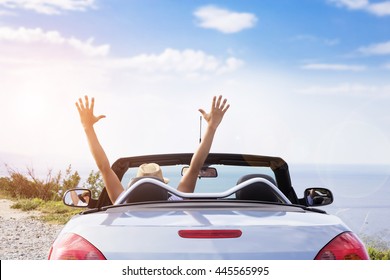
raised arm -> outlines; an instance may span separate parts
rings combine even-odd
[[[178,190],[184,192],[192,192],[194,191],[199,173],[210,151],[214,137],[216,131],[223,118],[224,115],[230,106],[227,102],[227,98],[222,100],[222,96],[218,97],[214,96],[210,112],[206,113],[203,109],[198,109],[203,116],[203,118],[208,122],[208,126],[201,142],[198,148],[192,157],[190,165],[188,170],[183,176],[178,186]]]
[[[94,98],[89,102],[88,96],[85,96],[85,104],[81,97],[76,104],[80,117],[81,122],[87,137],[88,142],[90,150],[104,181],[110,200],[114,203],[117,198],[124,190],[122,185],[120,181],[114,172],[111,168],[109,161],[98,139],[93,126],[97,122],[101,119],[106,117],[103,115],[95,116],[93,111],[94,109]]]
[[[75,191],[71,191],[70,194],[72,202],[74,206],[77,206],[80,199],[79,198],[76,192]]]

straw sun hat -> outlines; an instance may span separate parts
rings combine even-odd
[[[159,165],[155,163],[145,163],[141,165],[140,165],[138,169],[136,177],[138,177],[151,176],[156,177],[164,181],[166,184],[169,183],[169,179],[163,177],[162,171]]]

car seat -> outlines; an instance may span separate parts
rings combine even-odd
[[[271,187],[267,183],[261,182],[256,182],[247,186],[236,192],[236,199],[241,200],[253,200],[258,201],[275,202],[279,202],[281,201]],[[239,184],[253,178],[263,178],[269,181],[276,186],[276,182],[271,176],[263,174],[248,174],[241,177],[236,183]]]
[[[141,202],[158,201],[162,201],[167,200],[169,195],[168,194],[167,190],[166,190],[158,185],[150,182],[145,182],[143,183],[142,183],[134,189],[132,190],[129,196],[126,201],[128,203]],[[129,187],[133,185],[137,182],[142,179],[149,178],[162,182],[164,182],[162,180],[156,177],[145,176],[143,177],[139,177],[135,178],[130,182]]]

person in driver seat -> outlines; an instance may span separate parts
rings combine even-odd
[[[97,200],[92,198],[91,197],[91,193],[88,191],[84,191],[83,193],[79,194],[76,193],[76,191],[71,191],[70,194],[71,200],[71,204],[75,206],[89,206],[87,207],[92,208],[96,207],[97,203]]]
[[[115,173],[112,169],[107,156],[97,137],[94,126],[100,119],[105,118],[105,115],[94,116],[94,100],[93,96],[90,101],[87,95],[84,100],[81,98],[75,103],[80,116],[80,120],[87,138],[90,150],[104,181],[108,195],[113,204],[118,197],[124,190],[124,188]],[[212,101],[212,105],[209,113],[200,108],[199,111],[207,122],[208,126],[201,142],[198,148],[193,155],[188,171],[184,174],[177,188],[179,191],[189,193],[194,191],[199,173],[209,153],[217,129],[230,105],[227,102],[227,98],[223,99],[222,94],[218,97],[214,96]],[[161,177],[163,178],[160,167],[156,164],[154,172],[161,173]],[[181,199],[177,197],[172,197],[172,199]],[[153,165],[148,164],[148,168]],[[141,169],[146,166],[140,166]]]

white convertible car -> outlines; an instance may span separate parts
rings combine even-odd
[[[332,191],[324,188],[308,188],[299,199],[292,186],[287,163],[278,157],[236,154],[210,154],[199,176],[195,193],[181,193],[175,188],[190,162],[192,154],[164,154],[122,158],[113,163],[113,169],[126,187],[135,176],[137,167],[144,163],[157,162],[162,168],[165,176],[170,179],[169,185],[154,178],[146,177],[136,180],[126,189],[112,206],[109,200],[105,188],[94,205],[82,202],[75,207],[89,208],[74,217],[67,223],[54,242],[49,254],[48,259],[87,259],[116,260],[121,259],[154,260],[205,259],[306,260],[328,260],[369,259],[365,247],[356,235],[338,217],[328,214],[317,207],[333,203]],[[72,205],[72,193],[81,196],[85,189],[73,189],[64,194],[64,204]],[[173,195],[184,199],[174,200],[167,199]]]

